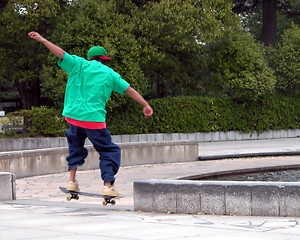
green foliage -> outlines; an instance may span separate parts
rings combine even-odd
[[[222,28],[232,24],[236,24],[237,17],[233,16],[231,9],[232,5],[227,1],[218,0],[220,1],[170,0],[160,0],[162,1],[148,3],[135,17],[137,22],[136,33],[138,40],[143,47],[144,55],[144,63],[141,67],[150,81],[151,87],[156,89],[156,97],[164,97],[170,95],[179,95],[182,89],[196,89],[199,76],[199,70],[204,63],[202,58],[203,44],[208,42],[222,32]]]
[[[299,98],[276,95],[270,95],[262,98],[256,101],[251,101],[241,104],[235,102],[228,98],[198,97],[170,97],[152,100],[149,101],[155,112],[152,117],[145,119],[142,110],[141,106],[137,104],[118,107],[108,110],[107,125],[111,133],[115,135],[120,134],[170,133],[182,133],[228,131],[235,131],[250,132],[255,131],[260,132],[269,130],[292,129],[300,129],[300,112],[299,108],[300,102]],[[43,107],[37,108],[34,107],[30,110],[24,110],[8,114],[8,121],[12,130],[5,129],[6,136],[11,136],[15,135],[15,129],[23,126],[25,130],[23,136],[63,136],[68,124],[55,109]]]
[[[38,136],[49,136],[54,137],[63,135],[66,129],[67,129],[67,125],[63,117],[61,117],[61,113],[53,108],[49,108],[43,107],[34,107],[30,110],[23,110],[7,114],[9,121],[13,126],[8,128],[13,129],[23,127],[23,132],[24,136],[31,136],[29,137]],[[9,129],[5,131],[7,135],[11,135],[15,134],[15,130],[9,130]]]
[[[263,0],[256,1],[242,0],[234,0],[234,11],[241,16],[241,21],[244,27],[252,34],[253,34],[256,40],[261,40],[262,32],[263,17],[262,4]],[[290,27],[292,22],[294,22],[299,25],[300,24],[300,20],[299,16],[300,12],[300,1],[294,0],[277,0],[276,23],[276,41],[280,40],[283,32],[286,28]]]
[[[84,0],[80,1],[73,1],[65,10],[64,14],[57,21],[55,30],[49,39],[70,53],[85,57],[88,50],[91,46],[100,45],[107,49],[108,53],[113,61],[108,65],[123,76],[136,90],[149,96],[179,95],[188,91],[196,91],[197,83],[199,79],[199,70],[204,63],[202,55],[204,42],[208,42],[221,34],[223,29],[229,26],[238,24],[238,18],[231,12],[232,4],[226,0],[204,1],[187,0],[183,1],[172,0],[152,1],[146,1],[137,8],[135,1],[125,0],[120,1],[112,0],[103,1],[97,0]],[[52,65],[57,60],[49,53],[48,63],[43,66],[43,70],[40,76],[42,80],[42,95],[54,100],[57,106],[61,106],[67,76]],[[108,106],[113,107],[117,101],[120,105],[128,101],[122,96],[114,94]]]
[[[40,72],[41,86],[41,95],[46,98],[53,100],[55,107],[59,109],[63,109],[64,98],[66,85],[67,81],[67,73],[56,65],[51,64],[47,65],[45,64],[42,69],[41,74]],[[52,60],[52,63],[56,61],[56,59],[53,55],[48,58]]]
[[[89,48],[96,45],[104,47],[112,61],[106,65],[111,67],[133,86],[138,91],[143,93],[147,87],[147,81],[139,65],[140,54],[142,47],[137,41],[135,37],[132,33],[134,25],[129,15],[131,11],[135,11],[135,4],[126,1],[124,7],[128,11],[128,15],[120,12],[118,1],[112,0],[105,1],[99,0],[84,0],[82,1],[75,1],[71,3],[66,10],[64,15],[59,19],[55,31],[50,35],[50,40],[61,47],[70,54],[74,54],[86,58]],[[48,63],[43,69],[41,76],[44,95],[51,98],[56,101],[57,106],[61,106],[67,75],[52,64],[57,60],[49,53]],[[109,103],[109,107],[114,106],[115,102],[124,103],[126,100],[124,96],[117,95],[113,95]]]
[[[214,1],[206,0],[202,1],[196,1],[196,5],[200,11],[200,24],[199,31],[197,35],[197,41],[208,44],[213,40],[219,37],[223,36],[224,30],[234,27],[238,27],[240,24],[240,20],[238,16],[232,12],[233,5],[232,1],[220,0],[212,0]]]
[[[55,64],[57,60],[43,45],[28,38],[27,33],[32,30],[38,31],[44,36],[70,53],[85,57],[89,48],[95,45],[100,45],[107,49],[113,61],[108,65],[118,72],[138,91],[148,97],[156,97],[184,95],[198,95],[202,94],[221,97],[228,96],[248,104],[249,100],[257,100],[274,89],[275,79],[273,72],[267,65],[264,56],[265,51],[262,45],[255,42],[250,35],[240,30],[239,19],[232,11],[232,1],[220,0],[158,0],[82,0],[78,1],[30,0],[10,0],[1,13],[0,18],[0,29],[3,34],[0,37],[0,98],[12,98],[16,93],[8,94],[6,92],[17,89],[22,99],[22,108],[29,108],[33,105],[39,105],[38,101],[33,102],[32,98],[40,98],[40,91],[43,97],[49,98],[55,101],[55,107],[62,109],[67,74]],[[270,56],[273,69],[278,77],[277,89],[285,93],[299,94],[299,26],[295,25],[286,31],[276,49]],[[126,97],[117,94],[112,96],[107,107],[110,112],[119,105],[120,109],[127,108],[130,112],[134,103]],[[187,131],[186,126],[182,126],[182,130],[177,126],[175,131]],[[162,99],[162,106],[169,104],[169,100]],[[124,131],[135,131],[130,126],[126,126]],[[167,120],[166,129],[173,129]],[[299,7],[293,3],[290,8]],[[161,122],[165,121],[162,115]],[[147,119],[145,123],[152,120]]]
[[[201,62],[201,46],[197,44],[195,37],[199,28],[199,9],[194,7],[193,1],[163,0],[159,2],[151,2],[144,6],[144,9],[134,16],[136,24],[135,34],[140,44],[143,48],[142,68],[146,75],[150,81],[151,87],[155,88],[156,96],[161,97],[166,96],[178,89],[185,87],[189,88],[194,85],[195,79],[195,71]]]
[[[195,132],[236,131],[248,132],[255,131],[261,132],[267,130],[290,129],[295,129],[300,128],[300,110],[299,112],[300,99],[296,98],[280,96],[265,96],[259,100],[241,104],[237,103],[228,98],[196,97],[171,97],[159,99],[151,100],[150,103],[154,110],[154,114],[151,118],[145,119],[142,113],[142,109],[139,105],[126,109],[114,108],[108,115],[107,123],[109,129],[112,134],[131,134],[154,133],[190,133]]]
[[[38,29],[43,34],[49,29],[52,21],[58,13],[60,6],[57,1],[51,0],[38,0],[34,1],[28,0],[10,0],[0,15],[0,30],[2,34],[0,36],[0,71],[2,76],[8,81],[14,82],[16,84],[21,100],[22,107],[27,108],[33,105],[37,105],[39,100],[39,81],[38,77],[41,66],[42,53],[47,49],[42,50],[42,46],[29,39],[27,32]]]
[[[267,92],[271,92],[274,88],[276,80],[272,70],[267,64],[264,57],[264,49],[261,43],[256,43],[251,35],[241,30],[234,28],[225,29],[223,36],[217,39],[210,44],[207,54],[208,59],[208,63],[206,71],[210,73],[206,76],[206,80],[204,82],[204,87],[208,93],[221,96],[224,94],[240,101],[254,100],[263,95]]]
[[[0,101],[6,100],[17,99],[18,95],[18,94],[17,90],[12,81],[6,79],[2,76],[0,74]]]
[[[272,66],[275,71],[277,78],[277,86],[276,84],[277,89],[284,93],[289,94],[294,94],[300,96],[300,26],[293,24],[291,28],[287,29],[284,33],[281,41],[277,44],[276,49],[270,49],[270,60]]]

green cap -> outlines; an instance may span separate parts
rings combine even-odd
[[[97,46],[93,46],[95,47],[90,48],[88,52],[88,56],[87,54],[88,59],[90,59],[97,56],[98,58],[98,56],[104,59],[105,60],[111,60],[108,56],[107,52],[103,47]]]

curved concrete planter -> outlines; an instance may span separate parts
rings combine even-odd
[[[229,215],[268,216],[291,216],[300,217],[300,183],[276,182],[248,182],[226,181],[199,181],[177,180],[152,180],[148,181],[134,181],[134,208],[136,211],[172,213],[179,213]]]

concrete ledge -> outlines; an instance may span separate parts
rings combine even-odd
[[[11,173],[7,172],[0,172],[0,201],[13,200],[17,199],[16,198],[16,192],[15,175]]]
[[[66,147],[68,146],[66,137],[48,138],[44,137],[46,138],[31,138],[11,139],[0,139],[0,152],[16,151],[27,150],[38,149],[51,148],[62,147]]]
[[[242,158],[257,157],[276,156],[288,156],[295,155],[293,156],[300,155],[300,151],[279,151],[277,152],[273,151],[271,152],[259,152],[247,153],[229,154],[223,154],[204,156],[199,156],[198,159],[199,161],[212,160],[224,159],[235,158]]]
[[[28,150],[11,152],[4,152],[0,153],[0,171],[11,172],[15,174],[17,178],[57,173],[67,171],[67,165],[66,158],[68,155],[68,148],[51,148],[47,149]],[[197,160],[198,156],[198,142],[194,141],[179,141],[177,142],[160,142],[138,143],[119,144],[121,151],[122,166],[140,165],[147,164],[172,163],[170,162],[188,162]],[[99,155],[92,146],[86,146],[89,152],[89,154],[84,165],[79,170],[87,170],[99,168]]]
[[[122,161],[122,166],[128,166],[150,164],[168,163],[181,162],[186,162],[193,161],[197,160],[198,156],[198,141],[179,141],[175,142],[155,142],[118,144],[123,152],[121,157]]]
[[[134,209],[137,211],[152,212],[152,211],[165,213],[169,212],[191,214],[201,213],[205,214],[228,215],[255,216],[271,216],[296,217],[300,217],[300,182],[264,182],[210,181],[165,180],[152,180],[148,181],[134,181]]]
[[[144,134],[122,135],[112,135],[112,141],[119,144],[120,143],[162,142],[164,141],[168,142],[173,141],[198,141],[199,143],[203,142],[218,141],[226,141],[268,139],[289,138],[293,138],[300,137],[300,129],[291,129],[287,130],[277,130],[265,131],[260,133],[254,132],[248,133],[244,133],[235,131],[221,132],[215,132],[177,133],[172,133]],[[42,149],[47,148],[68,147],[67,141],[65,137],[59,137],[55,138],[34,138],[12,139],[0,139],[0,152],[17,151],[23,150]],[[85,145],[92,145],[88,139]]]

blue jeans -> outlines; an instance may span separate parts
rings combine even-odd
[[[92,142],[92,143],[97,152],[100,154],[100,161],[99,165],[101,172],[101,177],[105,183],[115,181],[115,176],[119,169],[120,165],[120,160],[121,151],[119,147],[111,141],[111,137],[110,133],[107,128],[103,129],[87,129],[79,127],[69,124],[70,129],[66,131],[66,135],[69,147],[69,154],[67,158],[68,166],[68,170],[71,170],[83,165],[88,154],[87,150],[84,146],[86,137]]]

